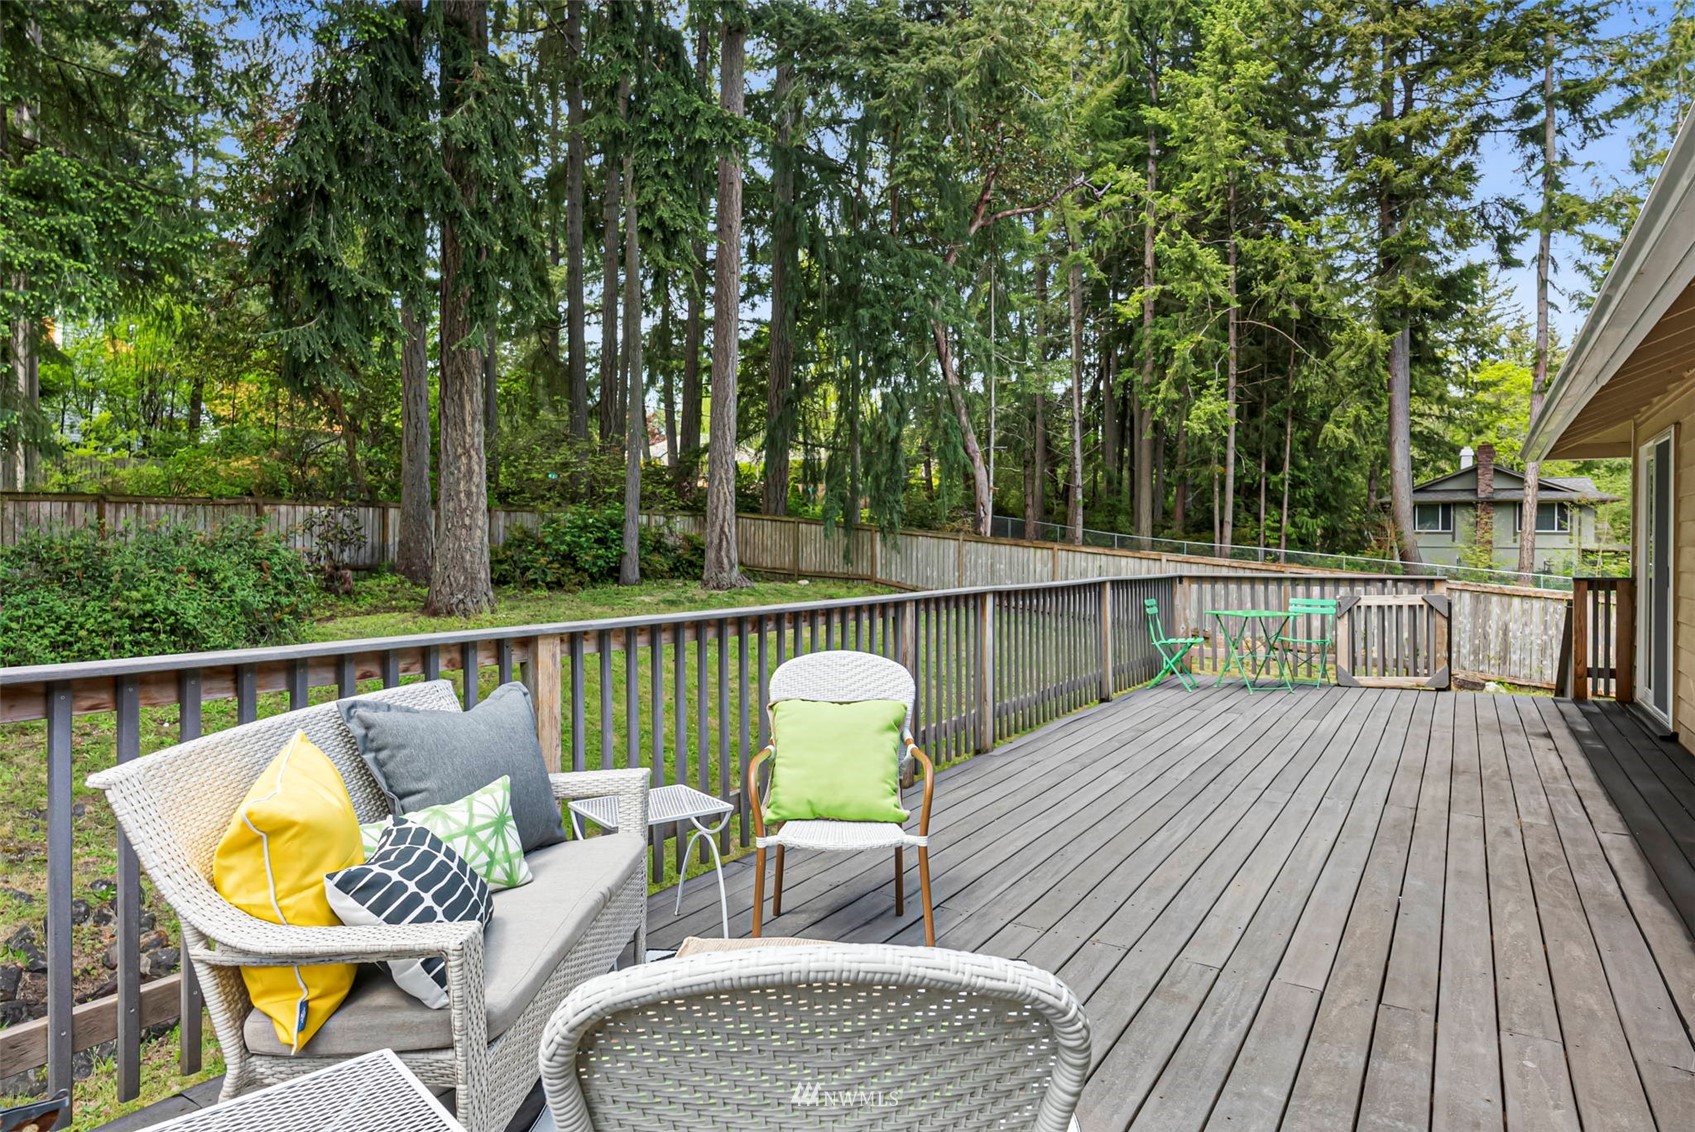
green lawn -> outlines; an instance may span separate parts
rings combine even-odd
[[[353,596],[327,600],[303,639],[319,641],[402,635],[476,626],[491,627],[849,598],[888,592],[862,583],[828,580],[763,582],[723,594],[686,582],[657,582],[633,588],[601,587],[574,593],[500,592],[496,611],[470,621],[421,616],[422,590],[390,575],[360,580]],[[39,722],[0,726],[0,851],[6,862],[6,880],[0,888],[0,940],[33,923],[39,934],[45,889],[45,730]],[[676,694],[676,649],[668,645],[661,650],[665,726],[659,742],[669,780],[699,781],[702,757],[699,730],[703,697],[709,742],[704,753],[708,788],[718,792],[717,643],[707,645],[704,670],[693,641],[684,646],[682,696]],[[112,715],[103,713],[78,716],[73,726],[76,793],[74,896],[96,907],[109,896],[95,887],[115,874],[115,838],[113,818],[99,795],[81,785],[86,775],[111,764],[116,754]],[[613,656],[610,729],[602,736],[599,706],[600,675],[597,658],[590,657],[584,672],[588,765],[600,766],[602,749],[611,747],[611,765],[624,765],[628,748],[627,687],[624,657]],[[89,921],[74,928],[78,992],[94,992],[111,976],[101,960],[112,939],[108,928]],[[166,1042],[158,1042],[144,1056],[143,1102],[183,1087]],[[109,1082],[79,1085],[76,1127],[92,1127],[136,1105],[118,1105]],[[652,652],[643,647],[637,662],[638,752],[649,763],[654,744],[650,717]],[[142,711],[142,752],[169,747],[177,739],[178,711],[171,705]],[[217,699],[203,704],[203,727],[209,732],[235,724],[233,702]],[[731,695],[731,780],[736,778],[742,720],[739,697]],[[174,940],[176,926],[169,912],[144,883],[144,906]],[[288,710],[286,695],[260,696],[259,712],[264,717]],[[673,853],[653,878],[656,887],[676,880]],[[44,975],[26,975],[23,993],[41,993]],[[311,694],[313,703],[332,699],[336,689],[322,687]],[[493,687],[498,675],[486,668],[479,681],[485,690]],[[750,704],[747,724],[757,738],[757,705]],[[686,721],[684,743],[676,742],[679,716]]]

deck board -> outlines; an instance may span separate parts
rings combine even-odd
[[[1372,1128],[1665,1129],[1689,1127],[1695,1108],[1695,758],[1651,735],[1615,704],[1571,704],[1540,697],[1337,688],[1249,695],[1237,688],[1186,693],[1170,684],[1080,712],[938,775],[931,858],[940,944],[1023,959],[1058,972],[1084,1001],[1095,1036],[1095,1068],[1080,1112],[1085,1127],[1112,1130]],[[872,942],[920,942],[916,864],[908,853],[907,916],[893,915],[892,862],[883,855],[793,855],[787,863],[783,915],[765,920],[768,933]],[[650,945],[674,948],[686,934],[717,934],[716,886],[693,880],[677,917],[667,890],[650,905]],[[749,931],[752,867],[748,858],[726,866],[734,934]]]

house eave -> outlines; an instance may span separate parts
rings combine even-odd
[[[1611,380],[1695,279],[1695,114],[1686,118],[1668,153],[1667,159],[1553,382],[1524,446],[1525,458],[1539,460],[1553,456],[1569,458],[1580,452],[1603,451],[1608,455],[1620,454],[1615,421],[1600,428],[1582,428],[1577,417]]]

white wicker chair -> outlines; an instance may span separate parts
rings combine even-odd
[[[822,944],[710,954],[661,962],[596,978],[573,990],[548,1023],[541,1045],[541,1079],[559,1132],[650,1132],[654,1129],[843,1130],[982,1132],[1059,1132],[1076,1127],[1073,1114],[1090,1066],[1089,1027],[1075,995],[1053,975],[1019,961],[936,948]]]
[[[786,848],[831,851],[893,850],[895,870],[895,907],[897,917],[904,914],[904,849],[916,848],[926,944],[934,947],[935,937],[928,855],[928,833],[934,778],[932,761],[913,743],[910,720],[916,691],[912,675],[899,663],[870,653],[832,649],[796,657],[777,667],[769,683],[769,703],[797,699],[843,703],[870,700],[891,700],[906,704],[907,714],[901,735],[907,749],[901,766],[910,758],[923,769],[923,794],[917,834],[908,832],[901,824],[823,820],[791,820],[766,829],[758,780],[759,767],[774,753],[769,745],[748,763],[747,786],[756,841],[756,868],[751,935],[758,937],[762,931],[766,851],[775,848],[775,880],[772,899],[772,916],[780,916]]]
[[[253,1053],[242,1031],[252,1006],[238,967],[336,962],[365,963],[441,955],[447,967],[451,1047],[400,1053],[401,1061],[429,1087],[454,1090],[458,1119],[472,1132],[497,1132],[505,1127],[534,1083],[534,1058],[545,1021],[570,988],[609,969],[633,937],[640,956],[645,950],[647,891],[646,855],[544,982],[540,992],[492,1042],[487,1035],[482,924],[462,923],[378,926],[299,927],[271,923],[246,914],[223,899],[212,885],[213,855],[247,789],[296,730],[303,730],[339,768],[361,822],[388,815],[388,802],[361,758],[335,704],[326,703],[221,731],[90,776],[88,784],[105,792],[144,869],[181,920],[184,949],[203,988],[210,1017],[226,1061],[223,1100],[335,1064],[344,1058],[311,1055],[311,1044],[297,1057]],[[627,829],[646,829],[647,769],[553,774],[556,799],[617,795],[620,823]],[[458,707],[451,683],[433,680],[365,695],[435,711]]]

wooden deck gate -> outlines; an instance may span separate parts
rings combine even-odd
[[[1336,626],[1337,680],[1342,686],[1447,689],[1450,685],[1450,605],[1446,593],[1401,595],[1341,595]]]

